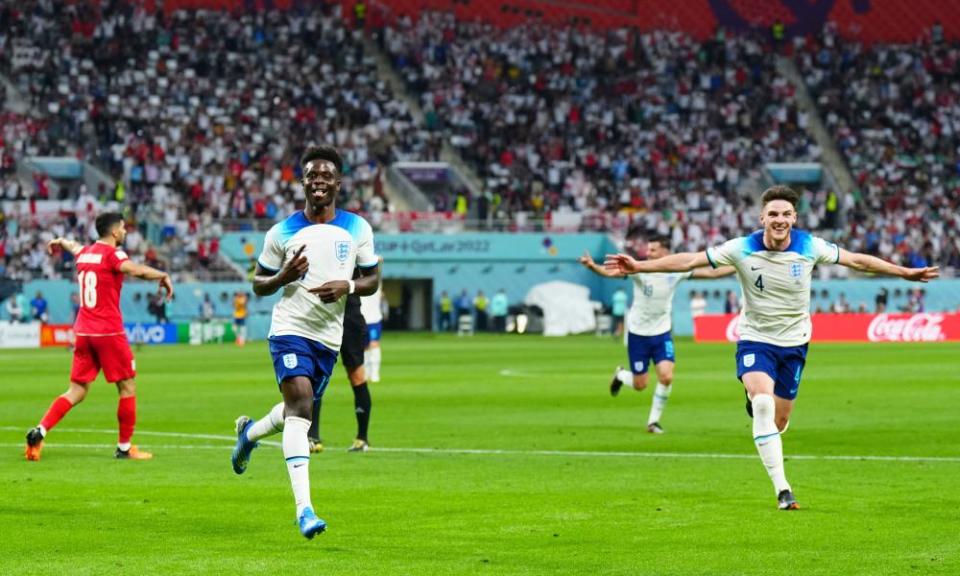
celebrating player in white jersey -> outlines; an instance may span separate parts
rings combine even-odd
[[[680,282],[688,278],[704,279],[726,276],[734,273],[735,269],[729,266],[716,269],[703,268],[687,272],[673,273],[639,273],[631,275],[634,283],[633,303],[627,314],[627,345],[630,370],[617,367],[610,385],[611,396],[617,396],[622,386],[626,385],[640,392],[647,387],[651,360],[656,369],[658,383],[653,398],[647,424],[648,433],[663,434],[660,421],[672,388],[675,359],[675,352],[671,334],[673,297]],[[670,254],[670,239],[664,235],[652,235],[647,240],[647,260],[655,260]],[[601,276],[620,278],[625,277],[622,273],[608,270],[594,262],[588,252],[578,260],[586,267]]]
[[[684,272],[708,264],[712,266],[733,265],[736,269],[746,301],[740,316],[740,340],[737,346],[737,376],[745,387],[753,420],[753,437],[761,459],[774,486],[780,510],[791,510],[799,508],[785,474],[780,433],[786,429],[798,391],[812,329],[809,311],[810,287],[813,268],[818,264],[839,264],[859,271],[900,277],[907,280],[925,282],[939,277],[938,267],[905,268],[869,255],[849,252],[806,232],[792,229],[797,217],[796,208],[799,198],[796,192],[785,186],[774,186],[763,193],[761,201],[761,230],[698,253],[679,253],[656,260],[640,262],[625,254],[608,255],[604,264],[607,270],[618,273],[655,272]]]
[[[348,294],[370,295],[376,290],[378,260],[374,252],[372,228],[364,219],[354,214],[336,209],[335,202],[341,189],[342,159],[334,148],[323,146],[307,148],[301,159],[302,182],[306,197],[306,208],[272,227],[266,236],[253,283],[254,292],[260,297],[282,290],[282,298],[274,305],[269,340],[269,347],[283,400],[258,422],[243,415],[236,420],[238,439],[231,459],[235,473],[242,474],[259,439],[283,431],[282,446],[295,498],[297,519],[301,533],[309,539],[326,529],[326,523],[315,515],[310,498],[308,433],[313,401],[322,396],[332,372],[342,340],[345,301]],[[362,271],[357,281],[351,279],[356,267]]]
[[[380,344],[383,328],[383,317],[382,278],[374,295],[361,297],[361,312],[367,325],[367,335],[364,355],[365,357],[364,363],[369,373],[370,381],[376,383],[380,381],[381,350]],[[380,261],[382,268],[382,257]]]

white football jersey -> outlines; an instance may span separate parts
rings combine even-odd
[[[343,332],[343,318],[346,301],[344,297],[333,303],[323,303],[317,295],[307,291],[333,280],[351,280],[355,267],[367,268],[378,265],[378,259],[374,252],[374,240],[371,226],[360,216],[338,209],[333,220],[324,224],[311,223],[302,211],[295,213],[272,227],[266,235],[263,250],[258,259],[260,267],[272,272],[278,272],[301,246],[306,246],[303,255],[308,259],[309,267],[304,277],[283,287],[282,296],[273,309],[270,336],[293,335],[318,341],[331,350],[339,351]]]
[[[670,331],[672,326],[672,304],[675,292],[679,283],[683,280],[691,277],[693,272],[683,272],[679,273],[640,273],[631,275],[634,285],[634,293],[632,305],[627,315],[627,327],[629,332],[641,336],[652,336],[662,334]]]
[[[367,296],[361,296],[361,313],[366,323],[371,324],[382,322],[383,318],[382,311],[382,290],[380,286],[373,295]]]
[[[811,340],[812,330],[809,309],[812,272],[815,265],[820,263],[833,264],[839,262],[839,249],[836,245],[803,231],[791,230],[789,247],[783,251],[766,250],[763,241],[763,230],[747,236],[733,239],[719,246],[708,248],[706,253],[712,267],[730,265],[735,266],[744,298],[744,303],[739,322],[740,339],[786,347],[803,345]]]

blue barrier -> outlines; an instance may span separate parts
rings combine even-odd
[[[529,286],[552,279],[568,280],[590,287],[593,298],[609,304],[609,298],[618,287],[623,287],[632,299],[632,281],[599,278],[573,262],[564,264],[557,269],[545,264],[527,264],[522,272],[515,270],[523,265],[513,264],[501,273],[484,272],[484,265],[464,265],[454,274],[449,274],[449,265],[437,263],[413,264],[390,263],[385,269],[389,278],[434,278],[436,291],[447,289],[454,298],[462,288],[467,288],[471,295],[479,288],[491,295],[500,287],[505,287],[512,303],[521,302]],[[826,310],[841,292],[855,311],[862,303],[870,313],[874,310],[874,298],[882,286],[888,290],[888,311],[895,311],[907,304],[909,291],[919,285],[895,279],[813,281],[813,289],[817,295],[811,299],[811,312],[820,307]],[[210,294],[214,302],[215,316],[222,319],[232,319],[232,295],[237,289],[251,291],[247,283],[177,284],[177,300],[169,306],[168,317],[172,322],[196,321],[203,295]],[[739,283],[732,279],[714,280],[688,280],[679,285],[673,304],[674,332],[678,335],[692,335],[692,320],[689,304],[692,291],[708,291],[707,313],[723,313],[726,290],[732,290],[740,297]],[[74,283],[64,280],[32,281],[25,286],[30,297],[40,289],[49,302],[50,323],[71,323],[70,294],[75,291]],[[927,311],[956,311],[960,306],[960,279],[942,279],[925,285]],[[154,320],[147,312],[144,299],[134,303],[134,295],[154,292],[155,284],[129,281],[125,286],[121,304],[125,320],[130,324],[152,325]],[[252,339],[264,338],[269,329],[272,307],[278,295],[263,298],[251,297],[248,306],[248,336]],[[230,296],[226,302],[219,299],[224,292]],[[0,317],[5,318],[5,313],[0,306]]]
[[[426,234],[381,234],[376,236],[377,247],[385,261],[383,273],[386,279],[426,279],[432,281],[435,303],[443,290],[455,299],[465,288],[471,298],[481,289],[490,297],[503,288],[511,304],[521,303],[532,286],[554,280],[563,280],[589,287],[593,299],[609,305],[614,292],[622,286],[632,298],[632,281],[602,278],[583,268],[575,260],[586,250],[598,261],[615,247],[604,234],[532,234],[465,233],[456,235]],[[868,311],[874,311],[874,299],[881,286],[889,291],[888,310],[894,311],[906,305],[909,290],[920,286],[897,279],[814,280],[811,312],[821,307],[827,309],[841,292],[855,311],[863,303]],[[210,294],[216,318],[232,319],[232,296],[235,291],[253,292],[248,282],[177,284],[177,299],[167,307],[170,322],[189,322],[197,319],[203,295]],[[686,281],[679,286],[674,302],[674,332],[679,335],[693,334],[689,303],[692,291],[708,291],[707,313],[723,313],[725,291],[732,290],[740,296],[739,282],[729,278],[712,281]],[[46,295],[52,323],[69,323],[72,319],[70,293],[76,290],[72,282],[40,280],[28,283],[24,289],[30,299],[38,289]],[[147,295],[157,290],[154,284],[128,282],[122,292],[121,305],[126,321],[149,323],[154,320],[147,312]],[[960,306],[960,279],[941,279],[925,286],[927,311],[954,311]],[[249,262],[248,254],[259,254],[263,239],[263,233],[232,232],[224,235],[221,245],[223,253],[240,262]],[[248,306],[248,336],[253,339],[264,337],[269,329],[271,309],[279,295],[263,298],[251,296]]]
[[[775,181],[779,183],[796,183],[817,184],[822,180],[823,170],[821,164],[815,163],[791,162],[793,163],[767,163],[765,166]]]
[[[39,168],[50,177],[56,179],[81,179],[83,176],[84,168],[82,162],[74,158],[64,157],[41,157],[37,156],[26,159]]]

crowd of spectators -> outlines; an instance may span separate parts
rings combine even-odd
[[[25,281],[37,278],[53,278],[60,277],[71,271],[72,255],[65,253],[55,260],[47,256],[46,245],[49,240],[57,236],[69,236],[86,239],[88,226],[74,218],[48,218],[39,219],[26,212],[7,213],[0,208],[0,276],[15,281]]]
[[[775,70],[775,55],[765,41],[720,33],[701,43],[680,32],[658,31],[647,33],[624,30],[601,33],[578,28],[534,25],[503,30],[487,23],[459,21],[447,13],[423,12],[417,20],[402,18],[384,32],[383,45],[412,93],[419,95],[428,129],[442,131],[485,181],[496,209],[507,215],[522,210],[538,215],[559,210],[587,211],[654,210],[672,207],[689,192],[705,199],[724,198],[736,212],[738,185],[765,162],[780,160],[816,160],[820,152],[806,133],[807,115],[797,108],[792,85]]]
[[[189,219],[222,221],[233,219],[273,219],[294,209],[299,153],[310,143],[334,143],[345,157],[344,188],[353,207],[389,209],[377,180],[382,177],[382,167],[391,160],[435,158],[439,147],[435,137],[415,124],[404,101],[395,97],[377,75],[373,58],[367,52],[362,32],[344,27],[339,2],[318,2],[294,11],[226,12],[199,11],[147,12],[140,3],[112,0],[99,3],[64,3],[51,0],[15,1],[0,1],[4,30],[0,32],[0,65],[42,115],[43,130],[35,131],[15,148],[25,154],[75,156],[103,167],[122,184],[114,199],[123,201],[137,220],[154,220],[188,234],[165,234],[166,249],[176,255],[215,238],[208,228],[194,226]]]
[[[23,185],[17,176],[17,161],[25,155],[39,152],[35,143],[43,141],[45,133],[45,122],[7,110],[0,110],[0,201],[4,200],[11,201],[28,199],[34,196],[41,197],[49,197],[50,191],[45,180],[38,178],[32,187]]]
[[[484,196],[471,202],[482,205],[480,220],[488,212],[510,219],[518,214],[548,218],[568,211],[586,215],[580,226],[601,229],[647,228],[671,235],[677,249],[699,250],[717,241],[756,228],[759,208],[737,186],[766,162],[817,160],[821,152],[807,135],[808,117],[796,104],[793,87],[776,71],[775,48],[765,39],[719,32],[700,43],[678,32],[591,31],[574,28],[539,26],[503,29],[485,23],[456,21],[451,14],[423,12],[418,19],[401,19],[385,32],[383,45],[413,94],[419,94],[429,128],[442,131],[486,181]],[[801,225],[858,250],[913,267],[933,263],[960,268],[960,91],[960,44],[944,42],[936,27],[928,38],[909,46],[863,46],[843,41],[829,25],[819,38],[798,39],[793,54],[856,179],[859,190],[843,195],[825,189],[803,190]]]
[[[842,232],[852,247],[910,266],[937,265],[960,268],[960,42],[945,42],[939,28],[935,26],[926,37],[908,45],[862,44],[841,38],[833,25],[828,25],[819,36],[795,41],[795,59],[827,125],[842,152],[857,183],[861,197],[848,216],[849,226]]]
[[[671,235],[676,250],[698,250],[757,227],[756,197],[765,162],[819,160],[821,153],[808,134],[808,116],[797,105],[793,86],[776,70],[776,51],[766,39],[718,32],[702,42],[676,31],[596,31],[538,24],[509,29],[424,10],[417,19],[400,18],[376,36],[425,116],[421,124],[379,74],[363,32],[345,25],[339,2],[329,0],[288,11],[151,13],[135,2],[63,3],[50,0],[0,0],[0,66],[41,115],[3,114],[0,130],[0,200],[62,200],[77,206],[55,227],[29,207],[0,217],[0,261],[10,275],[57,275],[59,264],[40,263],[43,240],[56,231],[88,240],[90,200],[127,211],[132,253],[173,269],[207,269],[218,260],[220,233],[233,223],[259,220],[266,225],[293,210],[298,193],[298,154],[310,142],[334,143],[346,157],[343,206],[366,213],[375,226],[391,207],[384,190],[385,168],[394,160],[437,160],[443,141],[449,142],[482,178],[484,191],[476,198],[461,190],[434,196],[435,208],[489,221],[554,220],[575,213],[575,227],[608,230],[647,229]],[[862,46],[841,40],[829,26],[821,36],[795,42],[793,55],[856,178],[859,193],[843,195],[824,189],[804,190],[800,224],[848,246],[909,265],[929,263],[960,267],[957,227],[960,210],[960,93],[957,89],[959,47],[935,36],[909,46]],[[20,157],[51,154],[75,156],[103,167],[118,184],[91,192],[78,183],[51,185],[40,177],[26,187],[13,168]]]

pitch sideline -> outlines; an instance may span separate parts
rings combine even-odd
[[[407,447],[375,447],[371,451],[387,453],[406,453],[452,455],[540,456],[611,458],[662,458],[685,459],[733,459],[755,460],[757,454],[659,452],[588,451],[538,450],[482,449]],[[790,455],[787,460],[839,461],[919,462],[960,463],[960,456],[895,456],[873,455]],[[137,430],[137,436],[147,436],[209,440],[226,440],[232,443],[237,437],[230,435],[196,434]],[[232,449],[232,445],[196,444],[144,444],[154,449],[173,449],[224,450]],[[88,449],[98,449],[113,448],[113,444],[56,443],[52,446]],[[101,434],[116,434],[116,429],[84,429],[60,428],[61,432]],[[21,431],[22,427],[2,426],[0,431]],[[0,443],[0,447],[23,447],[22,443]],[[260,441],[263,445],[279,447],[280,442]]]

